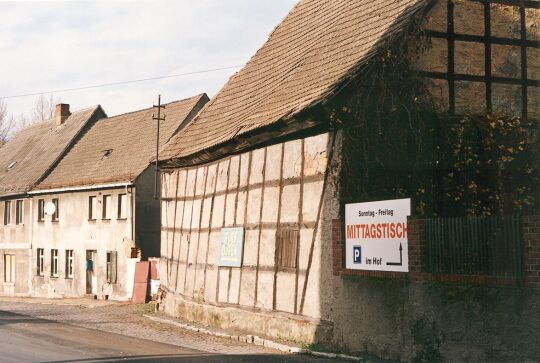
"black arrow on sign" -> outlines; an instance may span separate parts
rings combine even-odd
[[[385,263],[388,265],[395,266],[402,266],[403,262],[402,253],[403,250],[401,242],[399,247],[400,255],[400,262],[389,262]]]

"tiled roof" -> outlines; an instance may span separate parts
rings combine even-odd
[[[266,43],[238,73],[234,75],[191,124],[171,140],[163,155],[165,159],[187,160],[195,154],[232,140],[236,137],[261,127],[270,125],[285,117],[290,117],[323,100],[333,93],[356,69],[380,48],[382,41],[403,29],[412,15],[424,6],[428,1],[416,0],[301,0],[270,36]]]
[[[55,188],[78,186],[90,186],[108,183],[121,182],[131,182],[143,171],[148,167],[150,161],[155,159],[156,135],[156,122],[151,119],[156,110],[152,108],[142,110],[99,120],[81,137],[54,169],[35,189],[39,190]],[[191,98],[166,104],[165,112],[166,120],[160,124],[160,145],[164,145],[176,131],[189,122],[208,100],[206,93]]]
[[[64,152],[84,126],[93,118],[106,116],[100,106],[94,107],[75,112],[66,120],[62,126],[57,127],[54,119],[32,125],[22,130],[10,141],[0,149],[0,196],[4,196],[25,193],[47,172]]]

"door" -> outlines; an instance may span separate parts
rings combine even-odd
[[[97,251],[93,250],[87,250],[86,253],[86,293],[88,294],[97,295],[97,278],[95,270],[95,266]]]

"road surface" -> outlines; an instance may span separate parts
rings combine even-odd
[[[162,343],[99,330],[91,329],[14,312],[3,310],[0,303],[0,361],[4,363],[19,362],[199,362],[203,363],[234,362],[331,362],[333,361],[306,356],[282,355],[278,353],[248,354],[234,355],[210,353],[176,345]]]

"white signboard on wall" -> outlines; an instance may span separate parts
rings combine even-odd
[[[410,216],[411,206],[411,199],[390,200],[351,204],[346,204],[345,215],[346,269],[409,272],[408,257],[407,217]]]

